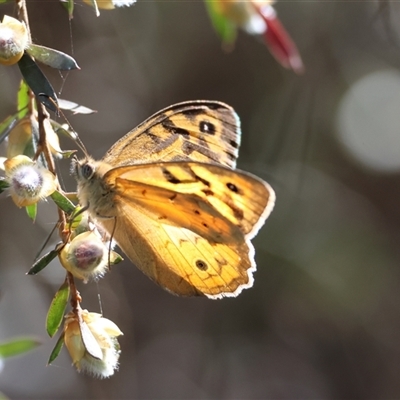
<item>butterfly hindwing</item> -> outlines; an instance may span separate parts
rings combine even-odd
[[[226,296],[237,296],[244,288],[252,286],[253,281],[252,274],[255,268],[253,247],[249,241],[241,240],[216,243],[207,239],[188,229],[171,224],[167,220],[157,218],[157,214],[144,213],[136,207],[134,202],[124,201],[120,202],[116,199],[118,214],[117,219],[105,219],[99,222],[111,233],[116,222],[114,238],[123,251],[135,265],[154,281],[172,293],[184,296],[195,296],[202,295],[212,298],[220,298]]]

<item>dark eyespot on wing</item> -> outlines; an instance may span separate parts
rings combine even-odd
[[[199,124],[199,128],[202,133],[205,133],[209,135],[215,135],[216,129],[215,125],[208,121],[202,120]]]
[[[178,184],[182,182],[172,174],[168,169],[164,168],[162,168],[162,171],[163,175],[167,181],[174,184]]]
[[[225,185],[229,188],[228,189],[235,193],[238,193],[239,191],[236,185],[232,183],[229,182]]]
[[[206,262],[202,260],[198,259],[200,260],[196,260],[195,264],[197,268],[201,270],[202,271],[206,271],[208,268],[208,266]]]

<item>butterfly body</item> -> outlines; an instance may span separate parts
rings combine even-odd
[[[101,161],[86,159],[76,162],[75,173],[78,183],[78,196],[82,205],[86,205],[91,216],[105,229],[109,232],[132,262],[153,280],[172,293],[186,296],[203,295],[213,298],[236,295],[253,284],[254,260],[254,249],[250,241],[255,235],[271,211],[274,203],[274,192],[266,182],[250,174],[234,169],[240,138],[240,131],[236,114],[230,107],[218,102],[188,102],[173,106],[156,114],[116,143]]]

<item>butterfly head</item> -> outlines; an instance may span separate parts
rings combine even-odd
[[[72,175],[74,176],[77,182],[77,189],[79,201],[82,206],[90,206],[90,208],[95,207],[98,201],[107,190],[106,185],[103,180],[103,177],[107,171],[112,168],[108,164],[101,161],[96,161],[89,157],[80,160],[75,157],[72,161],[71,170]]]
[[[94,176],[96,169],[95,165],[95,161],[89,157],[83,159],[79,161],[77,157],[73,157],[71,165],[71,174],[74,176],[78,183],[90,180]]]
[[[75,156],[72,160],[71,169],[71,173],[75,178],[78,182],[78,183],[82,181],[87,181],[91,179],[95,173],[96,169],[94,160],[90,158],[85,158],[82,160],[77,160],[79,159]]]

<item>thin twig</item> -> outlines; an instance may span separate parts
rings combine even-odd
[[[26,26],[27,31],[29,40],[28,39],[28,43],[31,43],[31,37],[29,21],[27,9],[26,4],[26,0],[16,0],[17,7],[18,11],[18,16],[19,20],[24,22]]]

